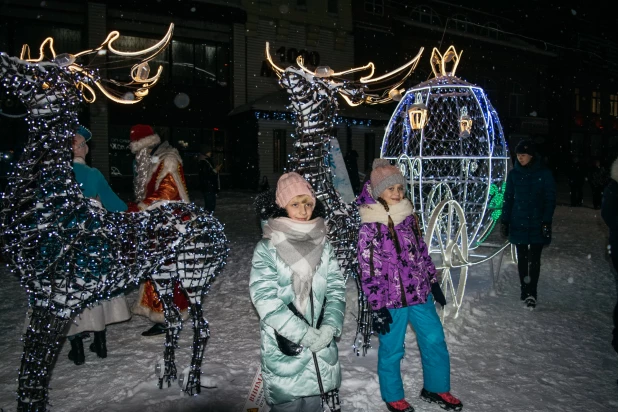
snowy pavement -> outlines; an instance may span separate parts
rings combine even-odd
[[[505,254],[498,288],[493,288],[487,262],[471,268],[464,304],[457,319],[447,317],[445,328],[452,366],[452,392],[464,402],[464,411],[618,411],[618,356],[611,348],[612,310],[616,300],[616,280],[606,256],[607,230],[597,210],[560,206],[556,209],[553,244],[543,251],[538,305],[535,311],[526,310],[520,300],[516,267]],[[224,192],[218,202],[216,215],[225,223],[231,249],[227,266],[212,288],[204,303],[205,313],[210,324],[211,338],[205,350],[202,384],[213,387],[192,398],[183,394],[175,383],[170,388],[158,389],[153,367],[162,356],[164,336],[142,337],[140,333],[151,325],[146,319],[135,315],[129,322],[108,326],[108,359],[98,359],[94,353],[86,352],[86,364],[77,367],[66,357],[70,346],[65,342],[53,372],[50,387],[51,411],[240,412],[259,361],[259,335],[258,318],[249,299],[248,280],[252,251],[259,237],[259,229],[251,204],[253,194]],[[341,396],[344,412],[373,412],[386,410],[381,400],[376,372],[377,350],[372,348],[366,357],[357,357],[352,350],[355,330],[356,286],[349,279],[344,334],[339,344],[343,373]],[[4,279],[0,293],[0,407],[5,411],[14,411],[17,370],[22,350],[21,333],[26,310],[26,297],[16,277],[4,266],[0,271]],[[422,386],[422,372],[414,334],[410,328],[406,342],[407,352],[402,366],[406,395],[418,412],[441,411],[438,406],[417,399]],[[191,326],[186,324],[177,353],[177,366],[180,373],[190,362]],[[131,302],[137,297],[134,291],[128,297]]]

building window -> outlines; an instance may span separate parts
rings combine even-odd
[[[339,12],[339,1],[337,0],[327,0],[327,12],[329,13],[338,14]]]
[[[579,111],[580,109],[580,95],[578,87],[577,89],[576,87],[574,91],[575,103],[575,111]]]
[[[273,172],[278,173],[283,173],[286,166],[287,155],[286,150],[286,129],[275,129],[273,132]]]
[[[618,95],[613,94],[611,95],[610,96],[610,115],[616,117],[618,117]]]
[[[384,14],[384,0],[365,0],[365,4],[364,8],[365,12],[375,15],[379,16],[383,16]]]
[[[483,28],[481,32],[482,35],[486,37],[492,38],[498,40],[503,38],[501,28],[497,23],[493,22],[488,22]]]
[[[437,26],[442,26],[442,24],[439,16],[434,10],[427,6],[418,6],[413,9],[410,15],[412,19],[425,24]]]
[[[172,84],[183,85],[212,87],[219,86],[224,87],[228,85],[229,79],[229,44],[206,43],[199,41],[185,41],[173,40],[169,46],[150,63],[151,75],[155,73],[159,66],[163,66],[163,72],[158,83],[167,83],[171,78]],[[113,45],[120,50],[143,50],[155,44],[158,40],[154,39],[130,36],[120,36]],[[108,69],[111,79],[122,81],[128,81],[130,71],[124,67],[117,69],[113,68],[117,64],[118,57],[108,54],[109,64],[112,69]]]
[[[601,112],[600,106],[601,104],[601,99],[600,92],[596,91],[592,91],[591,108],[591,112],[593,113],[600,114]]]
[[[467,19],[466,15],[457,14],[448,19],[447,23],[449,28],[462,32],[468,32],[469,30]]]

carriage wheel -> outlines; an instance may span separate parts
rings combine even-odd
[[[451,190],[448,184],[444,183],[439,183],[433,187],[427,198],[427,201],[424,208],[426,216],[430,217],[435,209],[439,206],[442,201],[449,200],[453,199],[453,195]]]
[[[437,205],[431,215],[430,221],[425,234],[425,241],[431,253],[438,253],[442,260],[441,264],[436,266],[442,268],[441,283],[442,290],[455,309],[454,317],[457,317],[462,304],[467,279],[469,250],[466,221],[464,211],[456,200],[444,200]],[[459,269],[459,280],[456,291],[452,276]],[[446,310],[440,310],[440,316],[443,322]]]

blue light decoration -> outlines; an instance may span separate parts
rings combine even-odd
[[[436,266],[441,272],[442,289],[451,296],[456,318],[462,305],[469,266],[478,263],[470,259],[470,251],[482,246],[494,227],[499,217],[509,159],[507,148],[499,118],[482,88],[456,77],[455,72],[461,56],[451,45],[443,56],[435,47],[430,58],[435,77],[408,89],[392,115],[386,130],[381,149],[381,156],[398,164],[407,181],[408,192],[415,209],[419,212],[429,250],[436,258]],[[496,251],[489,259],[502,251],[507,245],[491,245]],[[459,273],[459,281],[455,285],[451,272]],[[441,313],[444,320],[444,309]]]
[[[392,115],[386,130],[381,148],[381,157],[397,162],[407,178],[409,193],[416,210],[421,211],[423,226],[426,230],[432,213],[441,200],[455,199],[463,208],[467,222],[468,244],[477,247],[488,235],[495,222],[488,207],[498,190],[491,190],[493,184],[500,189],[506,179],[509,156],[502,128],[498,116],[482,88],[464,81],[454,75],[461,53],[457,56],[452,45],[443,57],[435,48],[432,59],[438,67],[433,66],[436,77],[408,89]],[[420,99],[427,111],[425,124],[413,127],[409,112]],[[449,71],[446,66],[450,61],[454,67]]]
[[[171,39],[173,24],[160,42],[144,51],[120,53],[111,46],[119,34],[113,31],[99,48],[72,55],[56,55],[51,37],[43,42],[38,60],[22,53],[19,59],[0,52],[0,82],[7,93],[12,93],[27,108],[28,141],[8,180],[0,214],[0,235],[3,255],[27,292],[31,314],[23,340],[24,346],[18,378],[17,411],[43,412],[48,408],[50,376],[69,322],[86,308],[110,298],[145,279],[151,280],[162,304],[166,323],[164,358],[157,369],[160,387],[176,379],[175,349],[183,320],[173,301],[174,283],[188,297],[193,325],[192,363],[179,376],[182,389],[189,394],[199,394],[203,353],[209,337],[208,321],[203,317],[202,302],[212,281],[224,267],[229,249],[222,224],[204,209],[185,202],[162,202],[138,213],[115,213],[106,211],[97,200],[84,198],[72,170],[72,139],[79,124],[77,114],[81,104],[96,100],[95,88],[108,98],[120,104],[134,104],[146,96],[150,87],[156,83],[161,71],[149,78],[148,61],[164,50]],[[131,69],[131,82],[103,82],[92,60],[103,50]]]

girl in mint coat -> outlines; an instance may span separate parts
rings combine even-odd
[[[319,382],[320,378],[324,393],[337,389],[341,382],[341,374],[335,337],[340,336],[342,330],[345,307],[345,282],[332,247],[326,239],[327,230],[323,218],[323,212],[309,184],[297,173],[292,172],[282,175],[277,184],[276,201],[260,214],[270,216],[263,228],[264,237],[255,248],[250,277],[250,296],[260,318],[261,342],[261,364],[267,402],[271,407],[271,412],[322,412]],[[314,353],[318,359],[319,378],[314,361]]]

